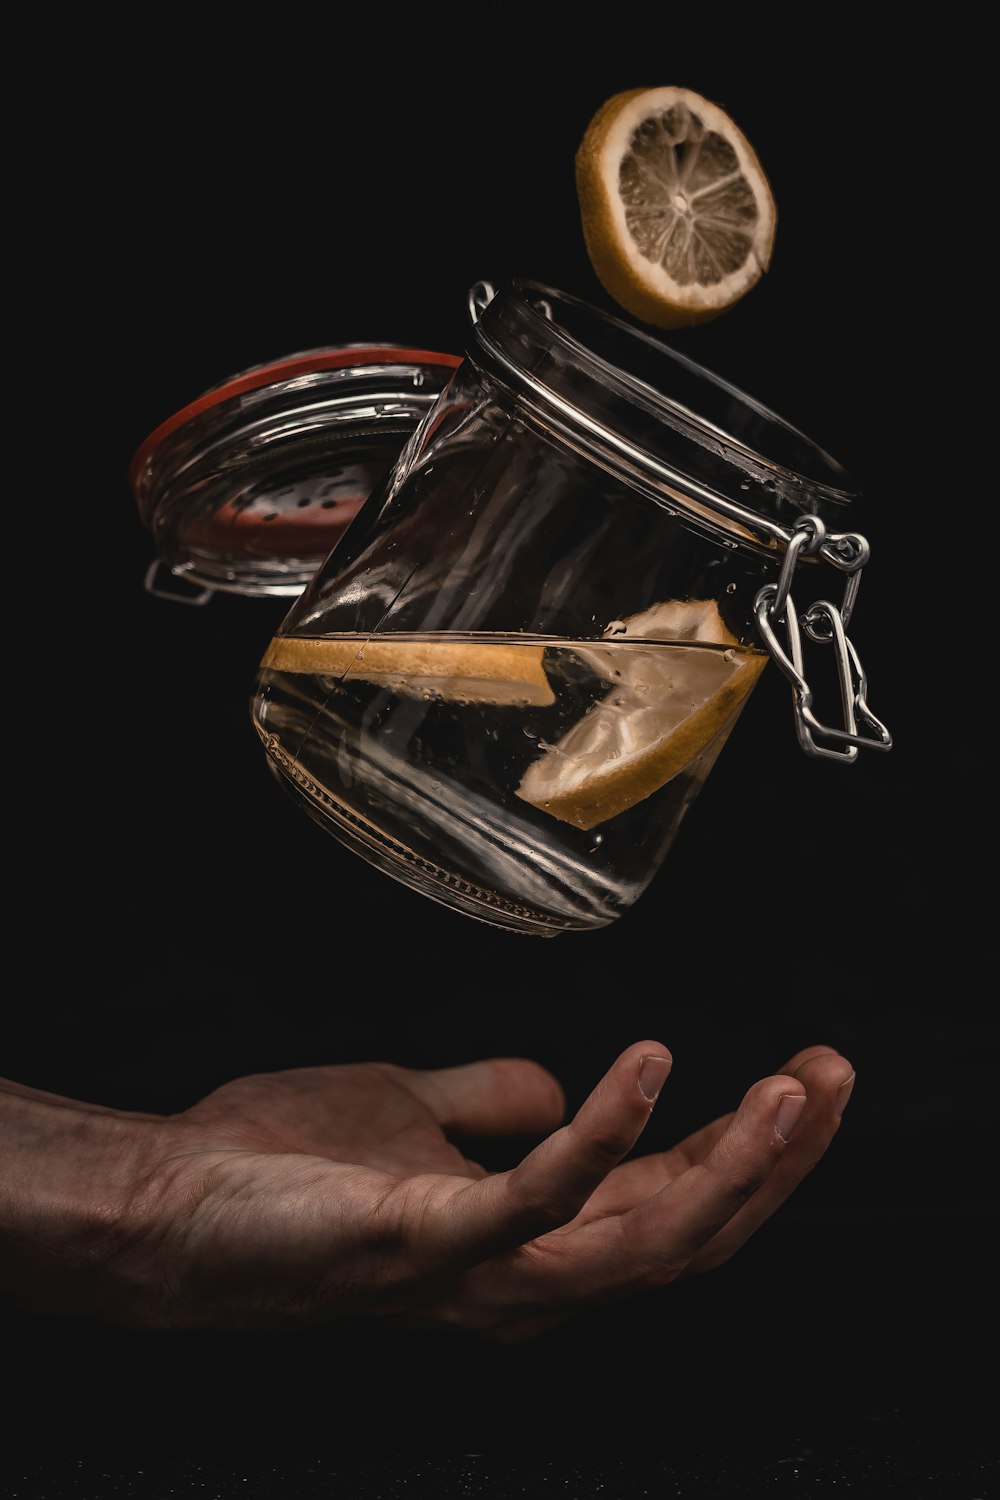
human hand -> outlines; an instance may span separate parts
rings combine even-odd
[[[833,1138],[853,1080],[851,1065],[831,1047],[810,1047],[749,1089],[739,1106],[666,1152],[632,1155],[672,1061],[663,1044],[645,1040],[625,1049],[566,1126],[562,1090],[552,1074],[528,1059],[502,1058],[424,1072],[379,1062],[306,1068],[236,1079],[176,1116],[131,1115],[0,1084],[0,1125],[13,1126],[13,1172],[0,1199],[0,1284],[43,1306],[146,1328],[264,1327],[372,1316],[410,1326],[458,1327],[499,1339],[523,1339],[583,1309],[714,1268],[731,1257],[813,1169]],[[489,1172],[462,1154],[462,1141],[546,1133],[511,1171]]]

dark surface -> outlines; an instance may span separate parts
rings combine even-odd
[[[995,1365],[995,911],[984,841],[992,801],[980,691],[992,644],[992,535],[977,447],[964,423],[957,322],[936,310],[941,182],[959,200],[956,154],[925,89],[945,68],[937,35],[861,45],[844,16],[796,69],[754,22],[741,34],[631,6],[627,26],[582,15],[571,63],[555,13],[372,11],[343,32],[333,10],[256,21],[242,10],[102,6],[75,23],[37,11],[7,39],[13,101],[9,367],[19,375],[6,415],[20,473],[11,514],[8,703],[12,967],[0,1075],[120,1108],[173,1111],[241,1072],[377,1057],[421,1067],[518,1052],[552,1067],[576,1103],[625,1044],[652,1035],[671,1047],[676,1068],[642,1145],[666,1145],[720,1113],[800,1046],[828,1041],[851,1058],[859,1077],[842,1132],[808,1183],[725,1269],[577,1321],[515,1350],[362,1326],[266,1335],[146,1336],[4,1311],[0,1461],[3,1500],[192,1496],[570,1496],[872,1495],[984,1500],[999,1493],[987,1374]],[[755,143],[780,205],[775,257],[765,281],[715,324],[675,335],[675,344],[796,422],[858,476],[868,497],[862,527],[874,547],[852,628],[894,750],[846,768],[808,760],[795,745],[787,687],[767,672],[654,885],[613,929],[548,941],[506,937],[428,903],[344,853],[286,800],[265,769],[247,714],[255,664],[286,606],[218,596],[205,610],[170,605],[143,592],[152,551],[125,482],[129,458],[149,429],[209,385],[252,363],[328,342],[384,338],[461,350],[467,286],[482,276],[528,275],[608,305],[588,266],[577,219],[571,157],[594,109],[618,88],[680,82],[719,100]]]

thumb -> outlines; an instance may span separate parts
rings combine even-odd
[[[409,1071],[405,1086],[430,1109],[446,1132],[484,1137],[549,1132],[563,1121],[566,1100],[560,1083],[548,1070],[533,1060],[505,1056],[437,1070]]]

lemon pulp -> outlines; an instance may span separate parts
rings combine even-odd
[[[552,816],[582,829],[591,829],[639,803],[689,767],[730,729],[768,658],[739,648],[723,623],[713,600],[688,602],[674,601],[620,623],[621,629],[607,645],[579,646],[576,652],[609,678],[609,693],[526,770],[516,795]]]
[[[771,261],[777,215],[772,189],[754,149],[743,132],[720,106],[687,88],[663,87],[622,91],[608,99],[590,121],[575,157],[576,186],[586,247],[596,274],[618,304],[646,321],[667,328],[713,318],[742,298],[760,279]]]

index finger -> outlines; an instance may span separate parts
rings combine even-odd
[[[513,1169],[464,1184],[443,1195],[423,1195],[415,1221],[413,1248],[436,1265],[467,1265],[523,1243],[571,1220],[600,1182],[632,1147],[648,1121],[654,1101],[671,1065],[671,1056],[658,1042],[638,1042],[621,1054],[568,1124],[548,1136]],[[407,1229],[404,1209],[402,1232]]]

